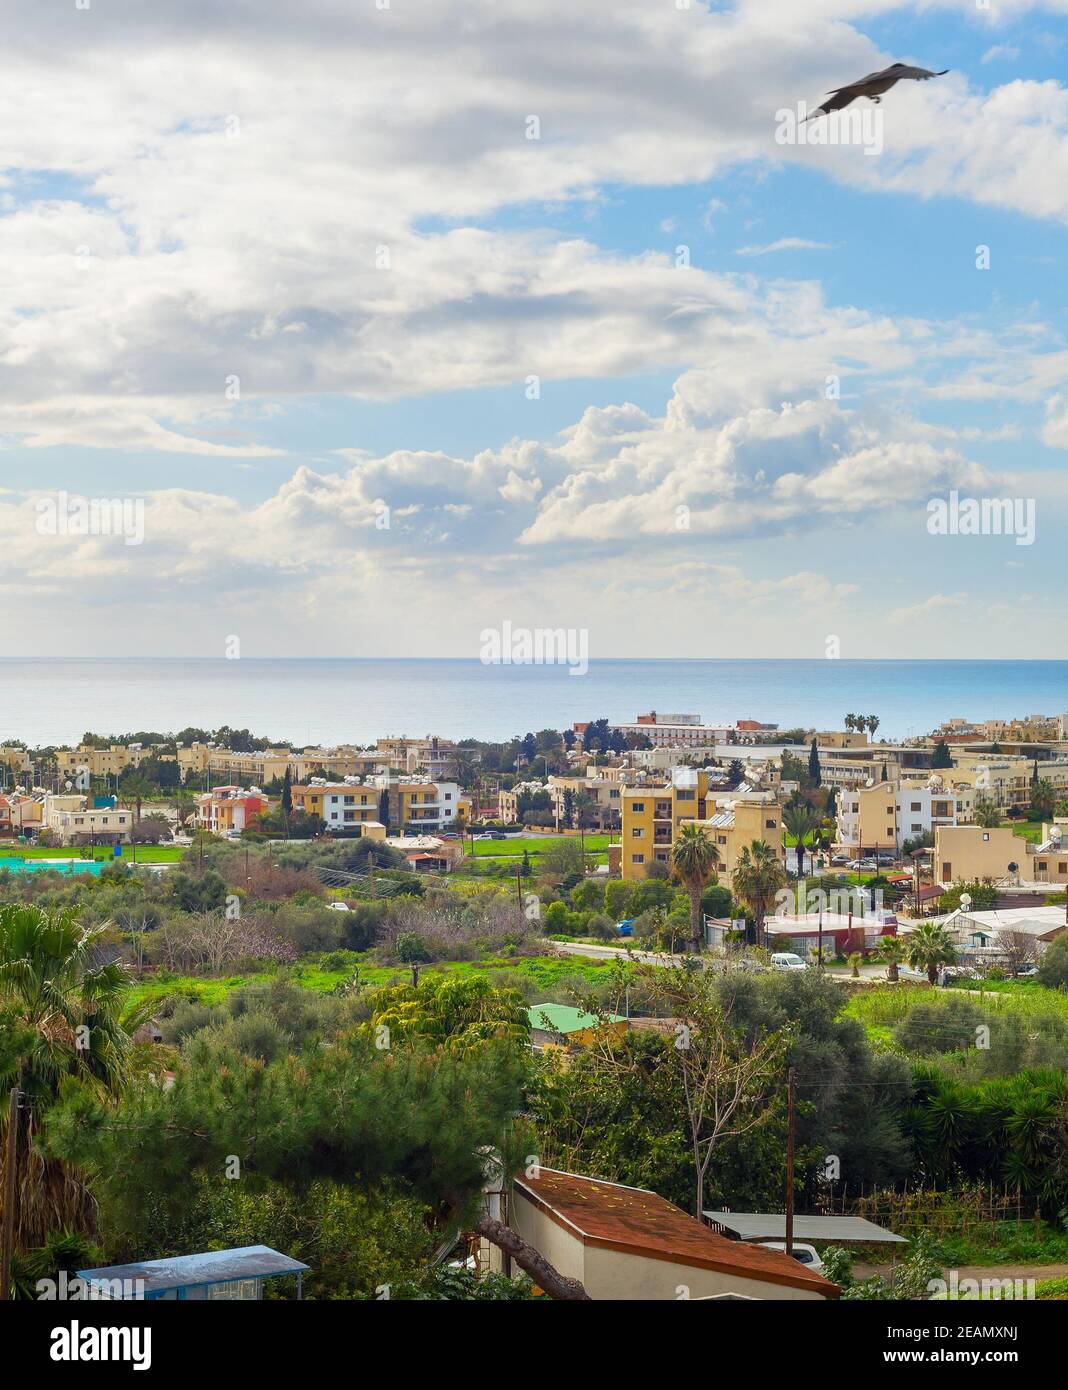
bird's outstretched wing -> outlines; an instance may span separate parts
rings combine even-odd
[[[948,69],[935,71],[909,66],[901,66],[896,69],[896,74],[899,79],[925,80],[948,73]]]
[[[870,84],[907,79],[926,80],[936,76],[945,75],[949,70],[934,71],[900,64],[895,64],[885,69],[870,73],[854,82],[838,89],[830,89],[830,94],[852,91],[862,88]]]
[[[843,109],[857,99],[859,94],[853,86],[838,89],[822,104],[808,115],[805,120],[810,120],[821,114],[826,114]]]
[[[865,86],[866,84],[888,79],[898,74],[893,68],[889,68],[871,73],[845,86],[835,89],[830,89],[830,94],[849,92]]]

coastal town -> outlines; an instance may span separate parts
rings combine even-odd
[[[14,1355],[6,1378],[138,1373],[238,1381],[307,1377],[314,1347],[396,1328],[399,1306],[708,1303],[715,1343],[774,1375],[997,1364],[1048,1377],[1064,1341],[1055,1308],[1068,1300],[1068,655],[1057,648],[1068,503],[1068,321],[1062,288],[1068,208],[1068,0],[327,0],[133,4],[69,0],[7,7],[0,190],[0,589],[0,1306]],[[514,1360],[514,1325],[490,1313],[473,1327],[480,1362]],[[188,1302],[246,1305],[227,1322],[203,1329]]]
[[[1059,1297],[1068,1248],[1060,1213],[1068,1197],[1061,1118],[1068,1100],[1068,713],[973,723],[955,718],[909,741],[878,740],[879,716],[845,714],[840,730],[790,729],[748,718],[708,724],[698,714],[649,712],[619,723],[603,717],[494,741],[384,735],[368,746],[295,747],[232,728],[87,735],[74,747],[0,747],[0,936],[6,961],[25,951],[39,979],[89,944],[111,979],[110,1047],[134,1008],[112,1091],[79,1100],[99,1112],[95,1139],[82,1144],[69,1089],[50,1097],[43,1173],[79,1171],[63,1226],[74,1230],[85,1297],[132,1279],[143,1297],[189,1297],[198,1250],[173,1224],[217,1221],[234,1232],[232,1269],[220,1259],[212,1296],[667,1298],[891,1299],[961,1298],[959,1265],[977,1266],[974,1297]],[[474,1194],[441,1225],[431,1179],[364,1198],[376,1253],[322,1249],[315,1208],[335,1191],[325,1171],[284,1233],[259,1205],[286,1192],[285,1170],[266,1163],[238,1209],[198,1142],[170,1158],[201,1174],[181,1202],[160,1202],[153,1165],[121,1161],[122,1191],[106,1175],[127,1141],[105,1119],[150,1095],[160,1125],[170,1104],[212,1107],[204,1087],[213,1068],[312,1066],[313,1095],[339,1061],[323,1048],[343,1033],[358,1054],[444,1046],[441,1085],[469,1084],[466,1068],[492,1065],[513,1079],[469,1117],[473,1136],[501,1133],[493,1105],[521,1102],[532,1160],[514,1175],[496,1160],[467,1172]],[[5,1280],[28,1293],[47,1264],[55,1220],[41,1195],[17,1209]],[[733,1098],[723,1124],[692,1102],[701,1085]],[[17,1014],[29,1004],[19,984],[0,970],[0,1003]],[[40,957],[20,932],[62,934]],[[66,997],[72,1023],[84,1004],[85,976]],[[394,1098],[409,1127],[418,1093]],[[959,1115],[949,1132],[936,1119],[951,1100]]]

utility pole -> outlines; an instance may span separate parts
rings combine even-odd
[[[795,1069],[791,1066],[788,1070],[788,1094],[787,1098],[788,1114],[788,1123],[786,1165],[785,1247],[786,1255],[793,1255],[794,1198],[794,1161],[795,1139]]]
[[[9,1091],[9,1107],[5,1159],[2,1246],[0,1250],[0,1301],[9,1301],[11,1297],[11,1268],[14,1244],[14,1212],[16,1188],[15,1169],[19,1111],[22,1094],[17,1084]]]
[[[516,865],[516,883],[517,901],[519,909],[519,916],[520,926],[522,926],[523,918],[522,872],[521,865]]]

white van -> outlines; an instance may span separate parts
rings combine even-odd
[[[771,964],[774,969],[783,970],[804,970],[808,968],[806,962],[797,954],[790,952],[778,952],[771,955]]]

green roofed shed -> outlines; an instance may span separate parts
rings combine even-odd
[[[597,1016],[574,1007],[560,1004],[546,1003],[533,1005],[526,1011],[531,1029],[538,1032],[566,1035],[584,1030],[601,1026],[602,1020]],[[627,1022],[623,1016],[610,1014],[605,1017],[610,1024]]]

